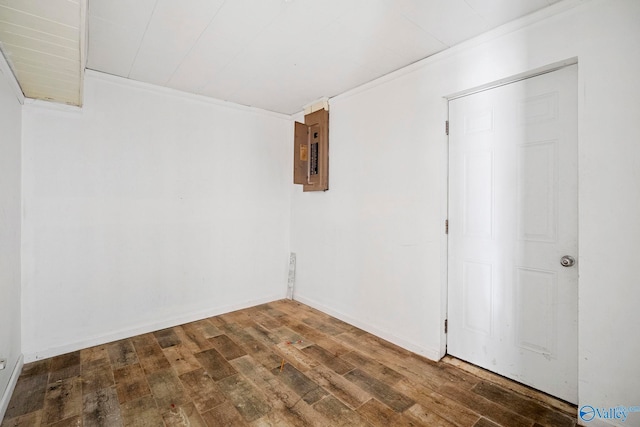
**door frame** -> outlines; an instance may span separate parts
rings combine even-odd
[[[460,91],[443,96],[442,99],[445,119],[443,145],[441,157],[442,164],[441,181],[443,185],[441,192],[440,214],[443,231],[440,246],[444,254],[441,258],[441,275],[442,279],[441,288],[441,322],[440,359],[448,354],[447,350],[448,336],[446,332],[446,324],[448,317],[448,303],[449,279],[448,275],[449,259],[449,241],[448,236],[445,232],[445,224],[449,217],[449,187],[450,173],[449,142],[448,128],[449,116],[449,102],[455,99],[481,92],[527,79],[559,70],[566,67],[578,64],[578,58],[574,57],[565,60],[553,63],[531,70]],[[580,164],[578,161],[577,166],[578,172],[577,177],[579,186],[580,170]],[[580,324],[580,313],[578,305],[577,319],[578,329]],[[578,359],[575,363],[579,364],[579,352],[580,344],[578,340]],[[578,297],[580,288],[579,271],[578,273]],[[578,134],[578,151],[579,149],[579,132]],[[578,220],[580,215],[578,203]]]

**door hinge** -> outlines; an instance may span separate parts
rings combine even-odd
[[[445,234],[448,234],[449,232],[449,224],[448,220],[449,219],[445,220]]]
[[[448,119],[445,123],[445,129],[446,135],[449,135],[449,123]]]
[[[444,322],[444,333],[447,334],[448,332],[448,319],[445,319]]]

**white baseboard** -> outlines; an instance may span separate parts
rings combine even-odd
[[[439,349],[422,348],[407,340],[386,331],[381,330],[371,325],[362,322],[358,320],[328,307],[315,301],[299,295],[294,295],[294,300],[298,301],[341,320],[375,335],[405,349],[434,361],[439,361],[441,357]]]
[[[21,354],[18,359],[16,364],[12,372],[9,382],[0,399],[0,424],[1,424],[5,416],[12,395],[23,367],[24,363],[24,358],[22,354]]]
[[[207,310],[179,315],[153,322],[125,329],[104,335],[84,339],[71,343],[47,349],[29,352],[25,352],[24,359],[24,363],[29,363],[34,361],[57,356],[63,354],[139,335],[199,320],[266,303],[271,302],[285,298],[285,294],[278,294],[241,303],[228,305]]]

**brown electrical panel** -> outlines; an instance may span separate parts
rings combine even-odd
[[[294,139],[294,184],[303,184],[303,191],[324,191],[328,190],[328,136],[329,114],[327,110],[322,109],[306,115],[305,116],[305,124],[295,122]]]

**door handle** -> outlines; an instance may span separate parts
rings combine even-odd
[[[572,257],[568,255],[566,255],[561,258],[560,263],[563,267],[572,267],[574,264],[575,266],[575,259]]]

